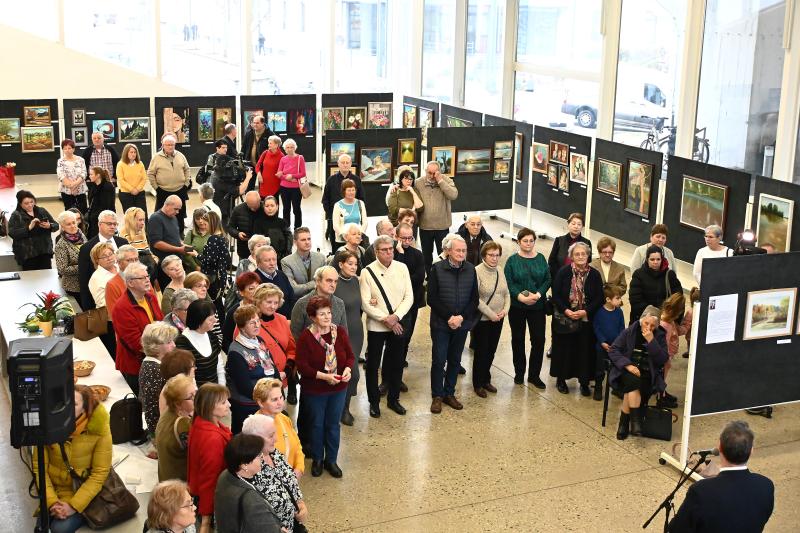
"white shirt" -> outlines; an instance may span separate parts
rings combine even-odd
[[[726,257],[732,253],[727,246],[723,246],[721,250],[715,251],[711,250],[708,246],[706,246],[698,250],[694,263],[693,270],[694,277],[699,287],[700,286],[702,267],[702,263],[705,258]]]
[[[105,292],[107,283],[118,273],[116,272],[111,272],[102,267],[98,267],[89,279],[89,289],[97,308],[102,307],[106,305]],[[112,318],[109,312],[109,320]]]
[[[367,327],[368,331],[385,332],[390,330],[380,321],[390,315],[385,301],[375,280],[367,270],[367,267],[374,272],[385,292],[393,309],[394,314],[401,320],[410,309],[414,302],[413,290],[408,269],[404,263],[393,260],[388,268],[376,260],[362,270],[360,277],[360,289],[363,309],[367,315]],[[377,299],[377,306],[369,304],[372,299]]]
[[[746,464],[744,465],[725,467],[721,467],[719,470],[720,473],[724,471],[735,471],[748,470],[748,466]]]
[[[220,207],[216,205],[212,198],[207,200],[203,201],[202,205],[206,207],[217,214],[220,218],[221,220],[222,216]]]
[[[107,243],[111,244],[115,252],[116,252],[118,248],[115,240],[113,236],[109,239],[105,239],[102,235],[98,234],[98,239],[99,239],[98,243]]]

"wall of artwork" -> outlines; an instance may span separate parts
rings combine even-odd
[[[329,130],[388,129],[393,127],[392,119],[393,113],[393,93],[350,93],[348,94],[322,94],[322,100],[321,121],[323,125],[323,132]]]
[[[483,114],[479,112],[442,103],[440,109],[439,127],[463,127],[480,126],[483,122]]]
[[[237,117],[237,124],[241,124],[239,136],[244,136],[245,132],[249,130],[251,117],[257,114],[264,115],[268,127],[284,140],[291,137],[298,145],[297,153],[302,154],[306,162],[313,162],[317,161],[316,152],[316,136],[319,130],[320,126],[316,110],[316,97],[313,93],[305,95],[241,95],[240,100],[240,111],[241,115]]]
[[[749,222],[745,220],[747,206],[749,199],[751,175],[747,173],[673,156],[669,158],[668,172],[664,204],[663,221],[668,227],[669,231],[667,246],[673,251],[676,258],[690,263],[694,261],[697,250],[704,246],[704,230],[708,225],[717,224],[723,228],[723,239],[727,245],[732,246],[736,244],[737,236]]]
[[[40,99],[36,100],[0,100],[0,164],[12,161],[17,164],[16,174],[55,173],[57,162],[60,157],[60,138],[58,123],[58,101],[54,99]]]
[[[754,202],[752,212],[752,220],[750,227],[756,234],[759,246],[766,242],[773,244],[777,251],[800,251],[800,224],[793,224],[793,217],[796,208],[800,207],[800,185],[761,176],[756,176],[755,183]]]
[[[533,152],[531,165],[533,184],[532,207],[564,219],[572,212],[585,213],[587,208],[588,164],[592,160],[591,147],[592,138],[545,127],[536,126],[534,132]]]
[[[422,136],[422,147],[427,149],[427,132],[428,128],[438,127],[438,122],[440,115],[440,103],[433,101],[407,96],[403,96],[403,112],[402,116],[403,123],[403,127],[420,127]]]
[[[513,126],[516,130],[513,156],[512,161],[516,164],[511,166],[516,172],[514,177],[517,181],[515,202],[523,205],[527,205],[527,197],[530,166],[531,150],[534,128],[533,124],[523,122],[515,121],[501,117],[485,114],[483,117],[483,126]]]

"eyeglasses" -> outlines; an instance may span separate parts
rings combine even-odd
[[[117,226],[120,224],[117,222],[113,222],[104,221],[100,222],[100,223],[111,226]]]
[[[401,241],[413,241],[415,237],[411,236],[403,237],[402,236],[397,238]]]
[[[501,254],[499,253],[487,253],[486,256],[489,257],[497,258],[500,257]]]
[[[377,249],[378,252],[389,252],[393,251],[393,248],[389,247],[388,248],[385,247]]]
[[[143,276],[141,277],[130,277],[126,279],[133,281],[134,280],[142,280],[146,279],[149,280],[149,277],[147,276]]]

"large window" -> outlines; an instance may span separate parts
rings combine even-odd
[[[452,102],[453,90],[456,0],[424,0],[422,61],[423,65],[422,76],[422,97],[430,97],[448,103]]]
[[[387,20],[388,10],[388,0],[371,0],[363,1],[337,0],[335,16],[336,20],[334,40],[335,51],[334,56],[335,82],[334,92],[346,92],[385,91],[390,89],[391,81],[388,70],[388,44],[387,33],[390,27]]]
[[[3,8],[2,23],[33,34],[46,39],[53,40],[58,40],[58,11],[56,5],[56,0],[26,0],[4,3]]]
[[[772,151],[775,145],[784,57],[783,34],[786,5],[785,0],[707,0],[706,14],[696,127],[700,130],[695,139],[695,157],[703,159],[708,155],[710,163],[771,176],[771,158],[763,157]]]
[[[505,0],[469,0],[467,19],[465,87],[465,107],[492,114],[499,115],[502,109],[503,53],[505,6]]]

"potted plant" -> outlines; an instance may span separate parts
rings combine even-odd
[[[52,336],[53,322],[64,315],[70,315],[74,314],[72,307],[67,298],[52,291],[46,292],[38,293],[37,296],[41,303],[30,302],[22,305],[20,308],[30,305],[34,307],[33,311],[29,313],[24,322],[18,324],[22,330],[32,333],[36,331],[41,330],[44,336]]]

